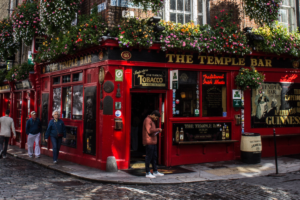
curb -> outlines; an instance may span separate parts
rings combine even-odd
[[[33,159],[17,155],[17,154],[6,152],[10,155],[11,155],[16,158],[29,161],[33,163],[37,164],[52,170],[57,171],[66,175],[68,175],[76,178],[93,182],[102,183],[130,185],[175,185],[191,183],[208,182],[215,181],[234,180],[238,180],[241,178],[235,178],[221,179],[223,178],[218,179],[214,179],[212,180],[203,178],[206,180],[189,181],[183,182],[185,181],[179,182],[168,182],[164,183],[148,182],[138,182],[130,181],[132,182],[120,181],[104,179],[97,179],[89,178],[70,173],[60,169],[51,167],[53,165],[49,165],[38,162],[38,159]],[[258,176],[261,177],[266,177],[274,173],[269,173],[271,174],[266,174],[262,176]],[[110,172],[113,173],[115,172]]]
[[[11,153],[7,152],[7,154],[11,155],[16,158],[29,161],[33,163],[37,164],[52,170],[57,171],[64,174],[81,179],[93,182],[104,183],[116,184],[137,185],[175,185],[189,183],[193,183],[211,181],[219,181],[217,180],[211,180],[195,181],[185,182],[177,183],[179,182],[174,183],[174,182],[163,183],[143,182],[130,182],[107,180],[103,180],[88,178],[72,174],[56,168],[53,168],[49,165],[44,164],[36,161],[33,159],[31,159],[19,156],[16,154]],[[227,179],[230,180],[235,180],[235,178],[233,179]],[[223,180],[225,179],[221,179],[219,180]],[[236,179],[238,179],[237,177]]]

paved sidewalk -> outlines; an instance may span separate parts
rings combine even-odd
[[[67,161],[59,160],[58,164],[53,164],[52,157],[41,155],[40,159],[33,158],[29,158],[26,150],[13,146],[9,146],[8,153],[16,157],[30,161],[47,167],[54,170],[80,178],[93,181],[110,183],[133,184],[169,184],[188,183],[205,181],[216,180],[228,180],[264,176],[275,172],[275,165],[274,158],[262,158],[261,163],[252,165],[243,163],[239,161],[227,161],[211,163],[207,163],[187,165],[181,165],[181,167],[195,172],[176,174],[168,174],[162,177],[158,177],[153,179],[149,179],[141,176],[135,176],[120,170],[114,173],[84,166]],[[278,157],[279,173],[286,173],[300,170],[300,160],[286,157]]]

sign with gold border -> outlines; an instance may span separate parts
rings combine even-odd
[[[121,53],[121,57],[125,60],[129,60],[132,56],[132,54],[128,51],[124,51]]]

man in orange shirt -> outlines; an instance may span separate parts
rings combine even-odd
[[[158,120],[161,115],[160,115],[159,111],[156,110],[146,117],[143,123],[143,132],[142,130],[143,136],[143,145],[146,146],[146,156],[145,161],[146,173],[146,177],[149,178],[154,178],[157,176],[163,176],[165,175],[157,171],[157,167],[156,163],[157,159],[157,134],[163,131],[162,130],[161,128],[156,128],[156,126],[154,122]],[[149,166],[151,162],[152,164],[153,170],[153,174],[150,173],[150,168]]]

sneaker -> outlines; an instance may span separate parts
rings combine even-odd
[[[35,156],[35,158],[40,158],[39,154],[38,156]]]
[[[146,178],[157,178],[155,176],[150,173],[148,174],[146,174]]]
[[[55,164],[58,162],[56,161],[52,162]]]
[[[157,171],[152,174],[155,176],[164,176],[164,174]]]
[[[5,155],[3,155],[4,160],[6,158],[8,157]]]
[[[32,158],[34,156],[30,155],[29,154],[29,158]]]

